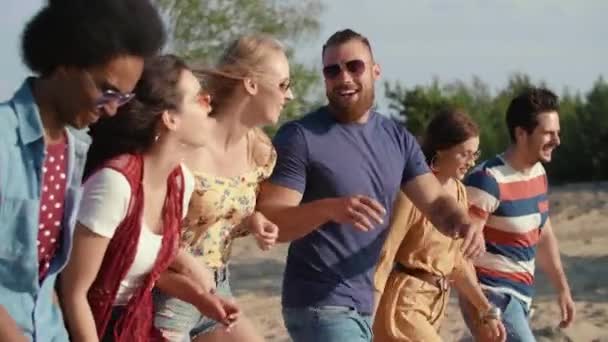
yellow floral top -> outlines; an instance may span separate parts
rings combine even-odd
[[[270,157],[264,164],[242,175],[230,178],[205,174],[200,172],[192,172],[195,177],[195,188],[190,201],[188,213],[184,222],[182,236],[182,243],[195,257],[211,268],[219,268],[225,266],[230,260],[232,239],[249,234],[247,228],[239,225],[244,219],[254,212],[260,183],[271,175],[276,162],[276,151],[272,149]]]

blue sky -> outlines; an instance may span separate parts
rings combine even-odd
[[[475,74],[496,90],[505,85],[509,74],[516,71],[528,73],[535,80],[545,80],[548,85],[559,92],[565,87],[585,92],[601,74],[608,78],[608,24],[604,21],[608,10],[608,1],[602,0],[352,0],[325,0],[325,9],[321,17],[321,32],[316,40],[300,45],[296,53],[297,59],[320,67],[320,48],[329,35],[339,29],[350,27],[368,36],[373,46],[375,57],[382,67],[384,80],[398,80],[406,85],[429,84],[435,76],[443,81],[468,80]],[[8,98],[27,73],[19,58],[19,36],[25,22],[43,2],[39,0],[4,0],[0,20],[0,40],[5,46],[4,53],[0,55],[0,98]],[[380,99],[381,109],[385,101]]]
[[[19,38],[22,30],[26,22],[42,4],[42,0],[4,0],[2,8],[0,12],[0,42],[4,46],[2,54],[0,54],[0,82],[0,99],[5,99],[9,97],[20,84],[22,80],[27,74],[27,70],[22,64],[20,59]]]

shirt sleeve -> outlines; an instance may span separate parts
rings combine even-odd
[[[500,191],[499,186],[495,178],[482,168],[473,172],[466,178],[464,182],[466,186],[470,214],[485,219],[497,209],[500,204]]]
[[[426,159],[421,149],[419,144],[413,135],[404,129],[403,140],[405,164],[401,182],[402,186],[417,176],[431,172],[426,162]]]
[[[396,256],[408,232],[417,221],[419,212],[413,204],[403,192],[399,191],[395,204],[389,227],[388,234],[380,254],[374,277],[374,287],[377,292],[383,293],[386,283],[394,265]]]
[[[304,135],[300,127],[294,123],[288,123],[283,126],[274,137],[273,141],[277,154],[277,161],[273,172],[269,180],[273,184],[285,187],[303,193],[306,186],[306,172],[308,161],[308,150]]]
[[[83,195],[78,215],[78,221],[92,232],[107,238],[111,239],[119,225],[125,217],[127,212],[131,195],[131,188],[126,178],[120,172],[107,168],[103,168],[92,175],[84,184]]]

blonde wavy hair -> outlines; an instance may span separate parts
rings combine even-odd
[[[282,43],[271,36],[266,34],[242,35],[229,44],[214,67],[194,67],[193,72],[202,82],[211,95],[213,110],[209,115],[213,116],[215,112],[221,111],[225,104],[233,100],[232,94],[245,78],[255,78],[266,73],[270,58],[278,53],[285,54],[285,49]],[[248,136],[251,147],[250,156],[257,165],[265,165],[273,156],[266,153],[258,153],[255,142],[261,142],[265,145],[272,145],[269,138],[260,128],[254,128]]]
[[[277,53],[285,53],[285,49],[279,41],[268,35],[264,34],[257,34],[253,35],[244,35],[233,41],[224,52],[215,66],[211,68],[203,67],[194,68],[195,75],[204,82],[205,86],[209,91],[212,98],[214,108],[220,109],[224,103],[229,102],[234,89],[246,78],[254,78],[265,73],[269,58]]]

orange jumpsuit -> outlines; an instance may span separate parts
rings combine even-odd
[[[410,269],[421,269],[438,276],[448,278],[460,269],[463,259],[460,250],[461,240],[455,240],[440,233],[422,214],[404,194],[400,193],[396,203],[388,236],[380,256],[374,280],[375,289],[381,297],[374,321],[373,329],[375,341],[405,341],[428,342],[441,341],[438,331],[441,320],[449,299],[449,289],[443,290],[436,286],[420,279],[393,269],[395,261]],[[458,191],[457,200],[466,208],[466,192],[462,183],[457,182]]]

